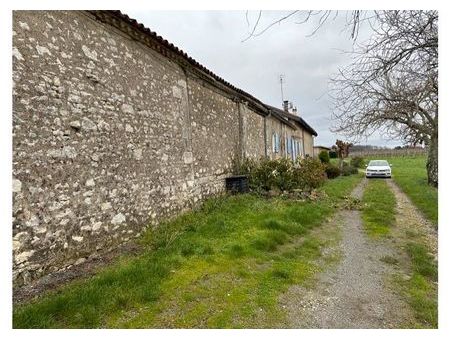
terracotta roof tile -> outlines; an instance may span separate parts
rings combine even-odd
[[[100,14],[107,14],[112,16],[129,24],[141,32],[153,39],[158,41],[163,47],[179,56],[195,68],[199,69],[216,80],[240,95],[240,96],[253,103],[264,113],[267,115],[269,110],[277,109],[278,113],[276,117],[282,122],[292,126],[292,124],[280,116],[280,112],[285,113],[283,110],[267,105],[252,95],[236,87],[211,71],[190,56],[185,52],[140,23],[119,10],[110,10],[108,11],[88,11],[98,18]],[[316,136],[318,136],[314,129],[307,124],[302,118],[298,117],[296,121]],[[157,51],[162,52],[159,47]]]

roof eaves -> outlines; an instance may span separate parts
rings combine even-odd
[[[143,34],[145,38],[141,38],[142,42],[165,56],[174,58],[177,57],[177,61],[184,64],[189,64],[194,70],[198,70],[205,75],[204,78],[213,85],[222,89],[227,89],[235,94],[238,99],[247,101],[259,114],[266,116],[269,114],[269,110],[275,113],[277,119],[295,129],[295,125],[289,121],[289,118],[299,123],[303,127],[317,137],[317,132],[311,127],[300,117],[288,113],[278,108],[267,105],[252,95],[236,87],[211,71],[191,57],[185,52],[146,27],[141,23],[118,10],[89,10],[88,12],[92,14],[101,21],[110,24],[139,41],[140,37],[139,32]],[[150,43],[146,38],[150,39],[156,43]],[[131,26],[135,31],[131,32],[129,28]],[[126,27],[120,23],[124,23],[130,26]]]
[[[295,124],[290,122],[287,118],[283,116],[278,112],[275,110],[269,109],[269,110],[272,115],[273,116],[281,122],[287,125],[293,129],[298,129]]]
[[[250,94],[236,87],[211,71],[190,56],[185,52],[140,23],[134,19],[123,13],[119,10],[89,10],[88,12],[92,14],[98,19],[103,22],[109,23],[129,35],[135,39],[139,39],[139,35],[133,33],[123,25],[120,24],[120,22],[126,23],[137,31],[144,34],[144,36],[150,39],[158,44],[147,44],[151,48],[166,56],[177,56],[179,61],[184,61],[183,63],[191,65],[191,67],[200,71],[215,81],[210,81],[213,85],[217,86],[216,81],[230,90],[234,92],[236,96],[249,102],[251,106],[258,110],[264,115],[268,115],[268,111],[264,103]]]
[[[271,111],[275,111],[281,115],[284,116],[289,119],[293,120],[299,124],[302,128],[304,128],[309,131],[312,135],[316,136],[318,135],[316,131],[302,118],[299,116],[290,113],[278,108],[268,105],[265,106]]]

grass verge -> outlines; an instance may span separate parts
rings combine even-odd
[[[405,292],[411,305],[415,312],[416,317],[424,328],[437,328],[438,324],[438,304],[437,291],[438,271],[437,264],[424,245],[414,242],[409,242],[406,247],[407,252],[411,260],[412,268],[412,275],[410,279],[403,283]]]
[[[308,234],[310,229],[319,225],[334,212],[336,206],[360,181],[360,176],[353,175],[329,181],[321,189],[329,196],[314,202],[293,201],[281,198],[267,199],[252,195],[242,195],[213,198],[205,202],[198,210],[189,212],[146,233],[141,241],[146,251],[138,257],[126,258],[100,271],[93,277],[75,282],[47,294],[32,302],[14,308],[13,328],[89,328],[110,327],[133,328],[166,327],[206,327],[210,328],[273,327],[283,319],[283,313],[277,306],[278,295],[290,285],[306,281],[320,268],[313,260],[321,255],[321,241]]]
[[[416,321],[413,325],[418,328],[437,328],[438,323],[437,264],[423,241],[422,235],[411,230],[407,224],[400,224],[392,234],[399,241],[399,250],[405,250],[405,259],[387,256],[380,258],[384,263],[396,265],[403,272],[396,275],[395,279],[400,291],[413,309]],[[402,190],[406,193],[417,208],[432,222],[436,225],[438,212],[437,203],[437,189],[428,185],[425,164],[427,159],[423,156],[416,157],[393,157],[388,160],[392,164],[393,178]],[[369,234],[376,236],[384,236],[390,234],[390,230],[395,221],[395,197],[384,180],[371,180],[364,194],[363,220]]]
[[[429,252],[426,246],[417,241],[410,241],[405,244],[405,249],[409,259],[407,268],[410,271],[408,275],[401,274],[397,274],[394,279],[400,291],[408,302],[413,310],[416,321],[413,328],[438,329],[438,270],[437,263]]]
[[[438,222],[438,190],[427,183],[426,160],[425,156],[413,156],[399,157],[388,158],[389,163],[393,165],[392,167],[393,179],[403,191],[411,200],[416,207],[422,212],[424,216],[436,226]]]
[[[371,237],[384,236],[390,234],[390,228],[395,224],[395,211],[396,201],[395,196],[383,179],[370,179],[364,192],[362,201],[363,203],[362,216],[364,225],[367,232]]]

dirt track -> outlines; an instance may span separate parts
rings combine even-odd
[[[394,257],[401,256],[394,240],[390,239],[374,241],[368,238],[362,227],[361,213],[357,210],[343,210],[335,216],[331,223],[341,227],[342,239],[339,248],[343,259],[333,268],[320,273],[313,288],[308,289],[298,286],[294,286],[289,289],[288,293],[282,296],[281,301],[287,311],[289,326],[293,328],[401,328],[410,327],[414,320],[412,312],[408,305],[389,283],[390,278],[397,268],[391,264],[383,263],[382,258],[387,256]],[[352,197],[361,199],[366,182],[364,179],[359,186],[352,192]],[[394,183],[390,182],[391,189]]]

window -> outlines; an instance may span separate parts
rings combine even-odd
[[[297,152],[296,143],[297,142],[293,137],[291,140],[292,156],[292,160],[295,161],[297,156]]]

